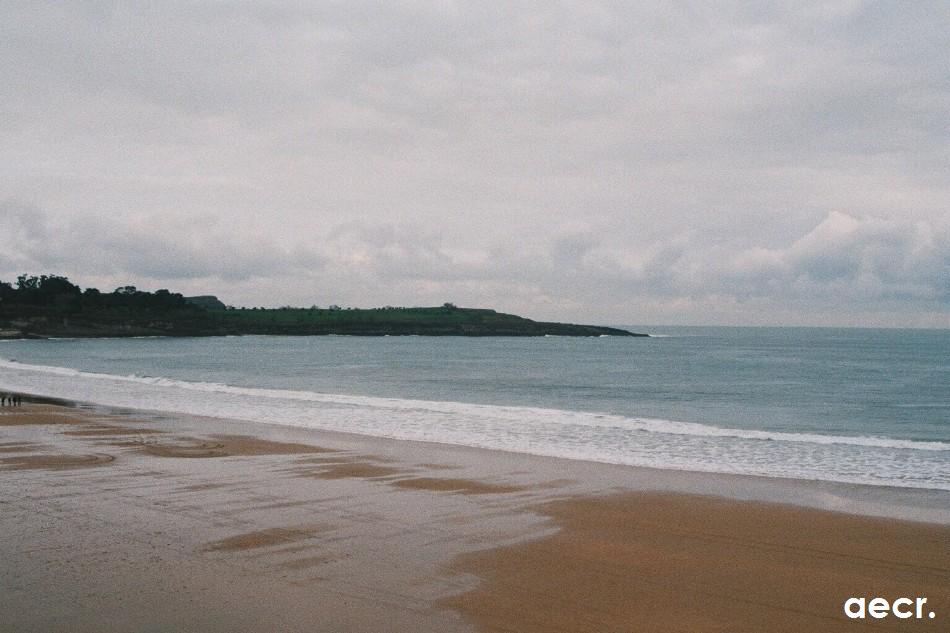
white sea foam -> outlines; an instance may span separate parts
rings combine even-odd
[[[689,422],[555,409],[377,397],[229,385],[215,382],[184,381],[160,376],[118,375],[80,371],[72,368],[26,364],[0,358],[0,388],[115,406],[167,411],[366,434],[393,438],[456,444],[544,455],[651,467],[831,480],[846,482],[950,490],[950,443],[879,437],[857,437],[726,428]]]

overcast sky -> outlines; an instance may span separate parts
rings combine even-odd
[[[950,4],[945,2],[693,3],[279,2],[40,3],[4,0],[0,10],[0,280],[25,272],[65,274],[82,286],[168,288],[188,294],[213,293],[233,305],[431,305],[449,301],[548,319],[617,324],[792,324],[950,327]]]

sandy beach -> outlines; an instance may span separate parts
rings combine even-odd
[[[950,499],[930,492],[644,469],[213,419],[29,402],[0,412],[0,631],[515,631],[946,631],[950,617]],[[841,608],[848,597],[927,597],[923,618],[848,619]]]

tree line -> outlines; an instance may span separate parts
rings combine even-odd
[[[173,293],[166,289],[161,289],[154,292],[142,291],[133,286],[122,286],[109,293],[105,293],[95,288],[82,289],[64,276],[52,275],[20,275],[15,283],[0,281],[0,308],[12,308],[16,306],[42,307],[62,312],[81,311],[88,308],[127,308],[160,311],[183,309],[197,309],[186,301],[181,293]]]

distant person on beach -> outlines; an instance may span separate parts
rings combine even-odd
[[[7,397],[6,394],[0,394],[0,406],[5,406]]]

